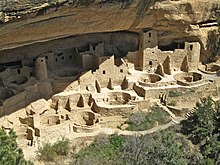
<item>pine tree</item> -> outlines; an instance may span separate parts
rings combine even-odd
[[[196,110],[190,118],[182,123],[182,132],[189,135],[189,137],[192,141],[193,143],[197,144],[203,141],[204,140],[208,140],[212,135],[215,129],[216,129],[215,124],[215,105],[211,97],[209,95],[209,97],[201,99],[201,102],[198,102],[196,105]]]
[[[24,157],[22,149],[19,148],[17,144],[16,139],[17,138],[15,133],[12,129],[8,134],[6,132],[1,129],[0,130],[0,165],[33,165],[33,163],[24,159]]]

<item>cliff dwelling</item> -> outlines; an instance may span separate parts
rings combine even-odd
[[[116,135],[127,139],[135,137],[137,141],[144,138],[148,140],[143,146],[149,147],[148,142],[155,140],[156,135],[166,130],[175,129],[185,121],[191,121],[190,116],[197,111],[197,107],[204,97],[211,97],[215,111],[220,95],[220,8],[219,0],[120,0],[0,0],[0,130],[7,135],[14,130],[18,146],[24,153],[25,159],[41,164],[37,158],[37,150],[48,142],[51,146],[64,137],[81,149],[95,139],[96,135]],[[188,137],[181,133],[185,138],[178,136],[176,141],[190,145],[190,152],[200,151],[204,158],[208,158],[201,152],[204,147],[203,142],[209,145],[210,139],[217,138],[219,143],[219,134],[214,137],[219,130],[218,124],[214,124],[217,120],[213,114],[213,135],[202,141],[199,145],[195,145]],[[189,162],[202,156],[195,155],[189,158],[188,153],[183,156]],[[126,152],[134,141],[137,148],[136,141],[131,139],[129,147],[125,148]],[[88,159],[86,163],[97,164]],[[69,163],[62,160],[61,164]],[[101,142],[106,143],[104,137]],[[83,147],[79,142],[83,141]],[[182,148],[177,144],[178,149]],[[74,151],[78,153],[78,148]]]
[[[71,134],[74,132],[90,132],[98,130],[103,124],[105,118],[117,116],[125,116],[144,109],[156,102],[166,105],[169,100],[166,95],[171,91],[184,91],[190,89],[197,90],[211,86],[206,94],[214,94],[216,84],[218,87],[218,78],[217,74],[220,68],[217,63],[203,65],[200,56],[200,43],[196,42],[184,42],[178,43],[174,42],[166,47],[158,45],[158,31],[149,29],[144,29],[139,32],[120,32],[101,34],[93,34],[53,41],[49,42],[44,45],[40,44],[28,45],[25,49],[21,48],[17,48],[1,52],[0,75],[1,79],[0,84],[0,112],[3,128],[14,128],[18,134],[25,135],[27,140],[44,139],[49,133],[53,134],[53,130],[62,130],[60,134]],[[192,102],[196,102],[194,98],[199,98],[200,92],[193,92],[186,97]],[[13,55],[16,52],[19,59],[15,59]],[[179,103],[184,102],[183,98],[179,97]],[[60,42],[64,42],[63,47],[58,46]],[[20,125],[23,129],[18,129],[16,125]],[[38,51],[32,53],[35,48]],[[88,41],[83,38],[89,37]],[[119,37],[117,42],[116,34]],[[51,45],[58,45],[52,48]],[[175,107],[181,110],[181,104],[180,107]],[[26,49],[31,50],[26,53]],[[74,45],[75,41],[79,41]]]

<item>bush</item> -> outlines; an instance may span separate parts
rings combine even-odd
[[[167,104],[170,106],[176,106],[177,104],[178,103],[174,100],[173,100]]]
[[[94,165],[113,164],[117,165],[120,164],[118,160],[119,159],[119,155],[124,143],[125,139],[123,136],[115,135],[110,135],[109,137],[106,135],[105,135],[102,134],[97,136],[92,144],[73,155],[73,160],[72,164],[75,165],[88,165],[86,164]],[[102,137],[104,137],[104,140],[102,140]]]
[[[176,91],[169,91],[169,92],[168,96],[171,97],[178,97],[184,95],[180,92]]]
[[[57,155],[56,151],[55,150],[55,149],[52,144],[48,143],[43,143],[42,147],[39,147],[37,151],[37,158],[41,161],[53,161]]]
[[[68,154],[70,150],[70,144],[69,139],[68,139],[64,137],[62,137],[62,139],[57,141],[53,146],[55,150],[58,155],[63,155],[64,156],[68,155]]]
[[[185,155],[181,141],[177,139],[177,138],[174,132],[165,132],[148,135],[138,136],[135,135],[127,136],[112,135],[108,137],[108,143],[104,145],[99,145],[99,142],[96,140],[89,146],[83,149],[78,153],[73,155],[73,160],[72,165],[101,165],[105,164],[112,165],[159,165],[163,164],[166,165],[179,165],[186,164],[184,160]],[[98,139],[103,136],[98,135]]]
[[[159,125],[165,124],[171,121],[170,115],[160,107],[158,106],[154,106],[149,109],[151,110],[149,113],[145,112],[139,112],[135,113],[129,117],[127,121],[128,125],[129,126],[125,129],[132,131],[141,131],[149,129],[154,127],[158,124]]]
[[[42,143],[44,144],[40,147],[38,149],[36,153],[37,153],[37,158],[41,161],[52,161],[59,155],[64,156],[68,155],[70,148],[70,144],[69,139],[68,139],[64,137],[62,137],[62,139],[57,141],[57,142],[53,144],[49,143]]]

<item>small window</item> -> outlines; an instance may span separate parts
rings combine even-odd
[[[193,48],[193,45],[190,45],[190,50],[194,49]]]
[[[42,63],[44,60],[41,60]]]
[[[56,59],[56,63],[58,61],[57,57]]]
[[[150,62],[149,60],[149,65],[152,66],[153,65],[151,60]]]
[[[147,42],[150,43],[150,41]]]
[[[107,71],[103,70],[103,74],[106,74],[106,72]]]
[[[48,59],[48,56],[45,56],[45,59]]]
[[[120,72],[123,73],[123,69],[120,69]]]
[[[151,33],[149,33],[149,39],[151,37]]]
[[[154,53],[153,51],[152,53]]]
[[[17,73],[20,74],[21,72],[21,70],[19,69],[17,69]]]
[[[64,57],[60,58],[63,60],[64,60]]]
[[[33,72],[30,72],[30,77],[33,77]]]
[[[69,59],[72,59],[72,56],[69,56]]]

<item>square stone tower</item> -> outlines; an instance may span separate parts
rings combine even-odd
[[[155,30],[143,30],[141,34],[140,35],[140,46],[139,50],[140,50],[139,58],[138,61],[139,59],[139,64],[140,70],[144,70],[144,58],[148,58],[147,57],[148,50],[146,53],[146,49],[153,48],[158,48],[158,42],[157,31]]]

